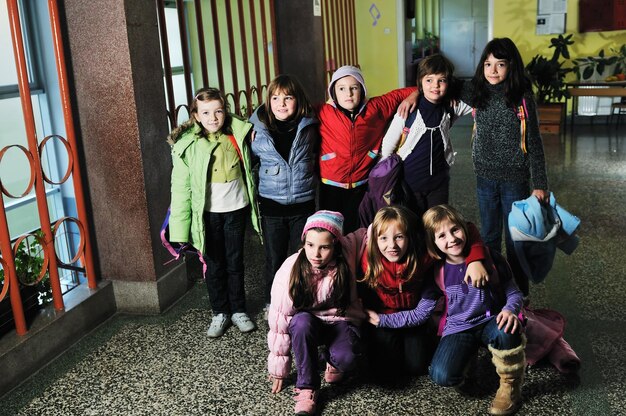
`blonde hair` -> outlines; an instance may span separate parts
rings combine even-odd
[[[371,226],[371,232],[367,244],[367,266],[364,277],[360,281],[365,283],[372,288],[378,286],[378,278],[382,275],[384,269],[382,257],[383,256],[378,247],[378,237],[385,232],[392,223],[397,223],[401,231],[404,233],[407,240],[407,251],[404,259],[400,260],[406,265],[403,276],[406,282],[416,275],[422,258],[425,252],[425,248],[423,240],[423,226],[418,216],[408,209],[402,206],[388,206],[380,209],[376,214]]]
[[[442,204],[431,208],[423,214],[423,220],[426,237],[426,245],[430,256],[436,259],[443,259],[447,257],[437,246],[435,242],[435,233],[444,221],[448,220],[453,224],[461,228],[465,235],[466,244],[463,250],[463,256],[467,257],[469,253],[469,245],[467,241],[469,237],[467,222],[460,212],[454,208],[446,204]]]

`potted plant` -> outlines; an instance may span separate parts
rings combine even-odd
[[[14,260],[25,316],[28,321],[32,320],[40,308],[52,300],[51,286],[49,280],[49,275],[46,271],[44,277],[39,279],[43,269],[47,267],[43,253],[43,249],[40,242],[43,241],[43,233],[38,229],[33,239],[25,238],[19,243],[14,256]],[[0,303],[0,335],[4,334],[14,327],[13,315],[8,294]],[[5,271],[0,269],[0,284],[5,284]]]
[[[438,52],[439,48],[439,37],[435,35],[435,34],[424,29],[424,37],[416,39],[413,48],[413,60],[420,59]]]
[[[593,78],[600,80],[610,78],[615,81],[619,80],[626,71],[626,43],[619,48],[610,48],[613,55],[609,56],[605,56],[604,49],[600,50],[597,56],[590,56],[573,60],[579,79],[586,80]]]
[[[531,61],[525,66],[533,86],[537,100],[541,131],[545,133],[558,133],[564,116],[564,105],[561,99],[568,98],[568,94],[565,83],[565,79],[568,74],[574,70],[570,67],[564,67],[564,63],[571,58],[567,47],[575,42],[571,40],[572,34],[566,36],[560,35],[551,39],[549,48],[554,48],[552,56],[549,58],[539,54],[533,57]]]

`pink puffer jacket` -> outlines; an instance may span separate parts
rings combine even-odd
[[[284,378],[289,375],[291,367],[291,341],[288,329],[291,320],[296,311],[289,293],[289,284],[290,274],[299,252],[297,252],[285,260],[283,264],[277,272],[271,289],[271,303],[268,315],[268,345],[270,352],[268,358],[268,370],[270,375],[276,378]],[[359,258],[365,247],[364,241],[365,229],[360,229],[341,238],[343,253],[352,275],[351,284],[351,304],[346,311],[345,316],[337,316],[337,309],[327,304],[332,294],[332,289],[336,268],[330,266],[316,273],[314,278],[317,285],[317,299],[310,312],[326,322],[333,322],[343,320],[349,320],[359,324],[366,317],[361,304],[357,297],[355,279]]]

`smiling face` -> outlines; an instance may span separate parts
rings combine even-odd
[[[504,59],[500,59],[496,58],[493,54],[490,54],[484,62],[483,67],[485,79],[492,85],[498,84],[505,80],[507,76],[509,67],[509,62]]]
[[[306,234],[304,244],[304,249],[308,260],[313,268],[322,269],[333,259],[334,251],[334,237],[329,231],[318,231],[314,229],[310,229]]]
[[[383,256],[390,262],[397,262],[403,259],[408,249],[408,238],[405,233],[400,227],[400,224],[396,221],[391,221],[385,230],[379,233],[377,240],[378,249]]]
[[[334,89],[336,100],[336,104],[349,111],[354,111],[359,105],[361,101],[361,84],[352,76],[346,76],[336,81],[334,85]]]
[[[444,219],[435,230],[434,235],[434,240],[437,247],[440,251],[446,255],[448,262],[456,264],[464,263],[465,257],[463,254],[466,242],[466,236],[462,228],[458,225],[453,223],[448,219]]]
[[[448,85],[448,80],[445,74],[439,73],[441,74],[429,74],[424,76],[420,81],[421,89],[423,96],[430,102],[435,104],[441,101],[445,95],[447,91]]]
[[[215,100],[205,101],[197,100],[197,111],[194,115],[195,119],[199,122],[208,133],[215,133],[221,130],[224,124],[226,116],[224,106],[220,100]]]
[[[292,118],[296,111],[297,103],[296,99],[294,96],[286,94],[282,91],[278,90],[277,89],[271,97],[270,101],[271,105],[271,110],[275,118],[280,121],[286,121]]]

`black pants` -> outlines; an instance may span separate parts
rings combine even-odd
[[[287,257],[297,251],[301,243],[301,235],[308,216],[314,212],[304,215],[279,217],[271,216],[262,216],[264,237],[265,259],[265,302],[270,304],[270,294],[271,288],[275,274]]]
[[[239,210],[225,213],[204,212],[205,232],[205,257],[207,265],[206,283],[213,314],[246,312],[246,304],[244,282],[244,266],[243,255],[246,220],[249,213],[249,206]]]
[[[384,328],[378,328],[365,323],[363,330],[363,338],[366,344],[368,357],[373,375],[383,381],[391,381],[399,375],[414,376],[427,374],[429,365],[436,346],[436,334],[425,324],[417,327],[396,329]]]
[[[330,210],[340,212],[344,217],[343,233],[346,234],[354,231],[359,228],[359,207],[367,188],[366,184],[355,188],[347,189],[321,183],[319,197],[319,208],[323,210]]]

